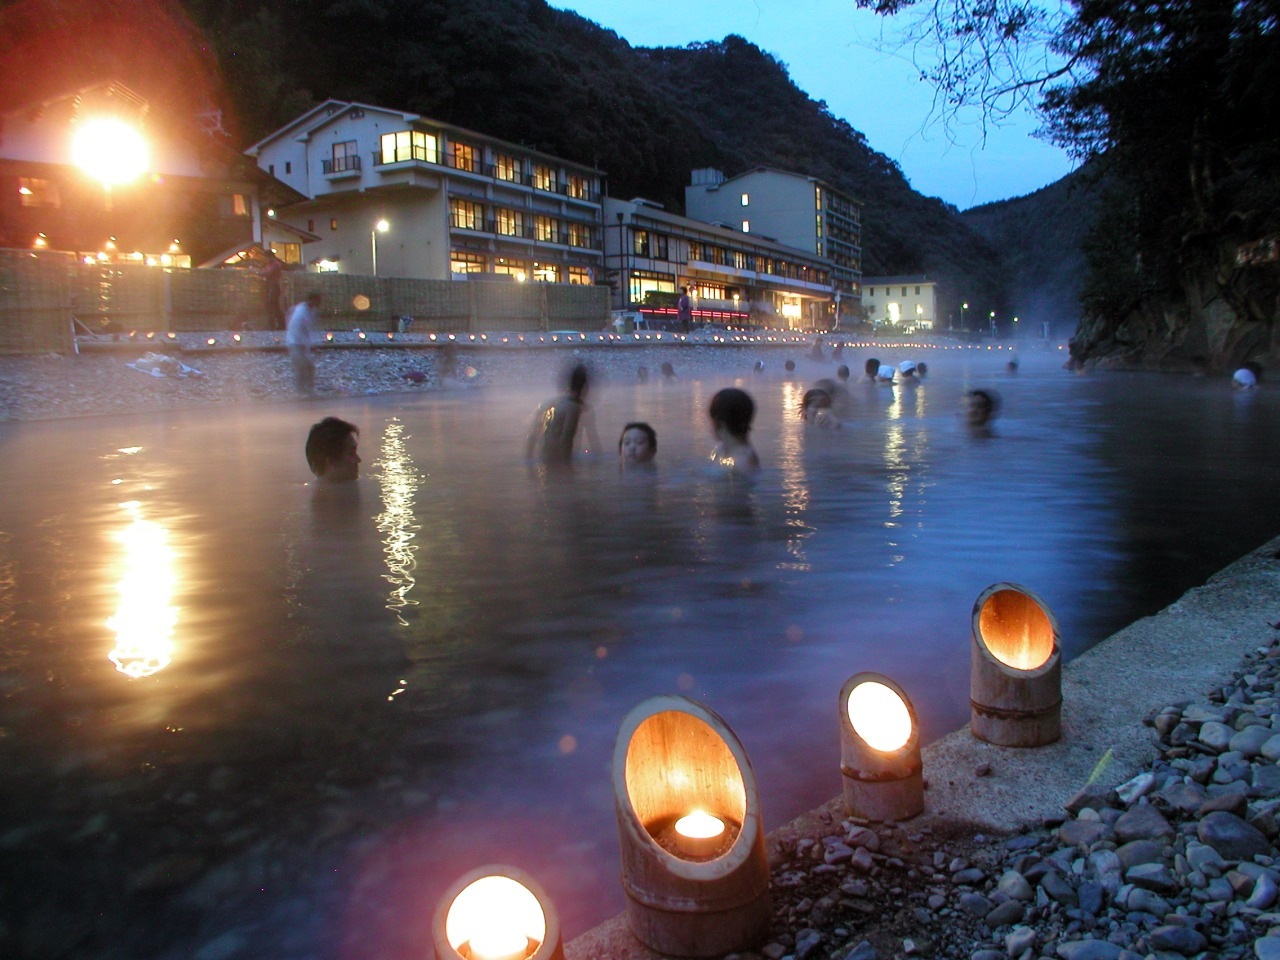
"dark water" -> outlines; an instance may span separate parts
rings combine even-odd
[[[752,354],[682,355],[678,383],[610,384],[594,397],[607,448],[627,419],[648,419],[660,435],[656,473],[621,476],[610,455],[579,464],[569,477],[545,477],[518,459],[527,415],[549,392],[543,372],[510,371],[504,385],[427,395],[0,426],[0,771],[0,946],[4,955],[153,958],[206,957],[425,957],[431,913],[442,886],[479,863],[510,862],[534,872],[555,899],[570,937],[620,909],[609,765],[616,724],[643,697],[679,691],[707,703],[733,726],[754,763],[770,828],[839,792],[835,699],[843,679],[864,668],[886,672],[908,689],[929,739],[966,721],[969,608],[984,586],[1006,578],[1029,585],[1052,605],[1071,655],[1158,608],[1280,530],[1279,393],[1233,394],[1224,382],[1141,375],[1073,377],[1057,368],[1063,354],[1026,357],[1016,378],[1004,374],[1005,354],[929,352],[932,377],[920,388],[853,386],[854,415],[838,433],[806,428],[796,414],[807,381],[830,371],[802,364],[802,380],[745,379],[759,406],[755,439],[766,470],[755,485],[731,484],[702,466],[711,442],[703,413],[713,392],[750,367]],[[317,496],[299,450],[308,424],[327,412],[361,424],[365,477],[351,496]],[[973,436],[956,416],[963,389],[995,385],[1005,402],[993,436]]]

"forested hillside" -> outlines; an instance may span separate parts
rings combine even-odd
[[[948,295],[943,314],[965,297],[978,308],[1005,311],[1004,273],[994,250],[944,203],[912,192],[898,165],[869,147],[861,133],[798,89],[777,59],[737,36],[676,48],[638,49],[590,21],[535,0],[283,0],[270,4],[240,0],[182,0],[176,7],[153,0],[108,0],[92,5],[66,0],[21,0],[4,4],[0,25],[1,97],[9,105],[102,79],[120,79],[171,112],[221,105],[228,133],[238,147],[248,145],[315,102],[331,97],[404,108],[601,167],[615,196],[647,196],[679,212],[691,168],[714,165],[732,174],[752,165],[767,165],[816,175],[864,202],[864,274],[927,272],[941,280]],[[40,49],[41,70],[36,74],[22,68],[33,46]]]

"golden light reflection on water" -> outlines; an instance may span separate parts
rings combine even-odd
[[[808,571],[811,567],[805,548],[805,541],[816,532],[814,527],[805,520],[811,494],[803,457],[803,424],[798,429],[793,421],[783,432],[779,465],[781,469],[783,497],[788,530],[787,551],[792,560],[779,565],[781,569]],[[797,383],[785,383],[783,389],[783,408],[788,419],[798,420],[804,389]]]
[[[394,417],[388,424],[384,433],[378,465],[381,469],[380,486],[383,510],[376,519],[377,530],[382,534],[387,572],[384,577],[392,586],[386,607],[394,613],[401,624],[408,625],[402,613],[406,606],[418,605],[408,596],[416,582],[414,575],[418,546],[414,541],[419,527],[414,513],[415,496],[419,486],[419,479],[415,464],[408,454],[403,422]]]
[[[115,615],[107,619],[107,626],[116,632],[115,645],[109,655],[117,670],[132,678],[151,676],[166,667],[172,660],[174,631],[179,614],[172,602],[176,580],[175,554],[168,542],[168,531],[160,525],[144,518],[139,501],[128,501],[120,504],[131,521],[115,538],[124,546],[123,576],[117,585],[121,601]]]

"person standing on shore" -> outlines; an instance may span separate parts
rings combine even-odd
[[[273,251],[267,250],[266,255],[266,262],[261,271],[265,284],[265,306],[267,317],[267,329],[282,330],[285,325],[285,317],[281,303],[282,293],[281,282],[284,266]]]
[[[682,329],[686,334],[690,332],[692,323],[692,317],[691,302],[688,293],[688,287],[684,285],[681,289],[681,295],[677,303],[677,319]]]
[[[288,349],[297,391],[302,396],[312,396],[315,389],[315,362],[312,356],[311,347],[318,324],[318,310],[323,296],[318,292],[311,292],[304,300],[293,307],[288,319],[285,336],[285,343]]]

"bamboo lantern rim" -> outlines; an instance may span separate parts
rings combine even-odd
[[[1059,636],[1057,622],[1049,608],[1038,595],[1020,584],[1003,582],[991,585],[980,594],[975,602],[972,617],[972,632],[976,647],[984,658],[1003,671],[1026,677],[1038,677],[1054,669],[1059,651]]]
[[[749,859],[761,827],[754,774],[742,746],[726,723],[715,712],[695,701],[678,695],[662,695],[645,700],[630,711],[620,725],[613,758],[614,792],[625,815],[624,829],[648,849],[673,875],[690,880],[713,880],[730,874]],[[667,851],[656,839],[649,825],[667,822],[697,809],[736,823],[739,831],[728,850],[712,860],[689,860]]]
[[[842,725],[855,742],[866,749],[868,756],[889,758],[907,756],[919,752],[919,727],[917,717],[910,699],[900,685],[890,678],[875,672],[863,671],[849,678],[841,689],[839,701]],[[872,720],[865,715],[870,709],[879,715]],[[901,732],[903,723],[908,725],[906,733]],[[852,715],[857,710],[861,722]]]
[[[537,945],[523,960],[562,960],[563,954],[559,916],[544,890],[530,874],[518,868],[500,864],[490,864],[467,871],[452,884],[438,902],[432,925],[433,941],[437,960],[452,960],[456,957],[469,959],[471,952],[462,953],[476,932],[492,929],[496,918],[500,917]]]

